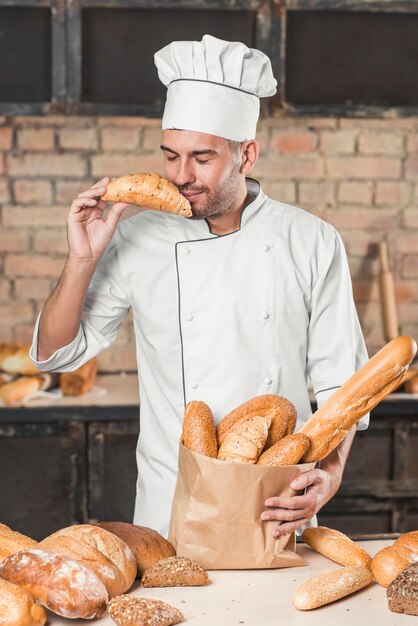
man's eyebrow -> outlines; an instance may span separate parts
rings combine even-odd
[[[202,155],[204,154],[215,155],[219,152],[213,149],[206,148],[204,149],[198,150],[194,150],[190,152],[189,153],[190,156]],[[178,156],[178,153],[173,150],[170,148],[164,145],[160,145],[161,150],[169,152]]]

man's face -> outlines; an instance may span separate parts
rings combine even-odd
[[[221,216],[226,213],[236,197],[244,175],[240,173],[240,154],[233,153],[227,140],[216,136],[192,131],[178,130],[163,130],[163,142],[161,148],[164,155],[164,169],[166,178],[178,187],[179,191],[190,201],[194,218],[199,219]]]

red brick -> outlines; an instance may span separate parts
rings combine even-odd
[[[410,301],[418,301],[418,281],[414,280],[402,280],[396,276],[395,287],[395,294],[397,302]]]
[[[404,129],[408,130],[418,128],[418,117],[411,117],[409,118],[394,118],[388,119],[366,118],[341,118],[339,122],[341,128],[364,128],[368,129],[372,128],[384,131],[385,130],[393,132],[394,129],[402,130]]]
[[[408,179],[417,180],[418,178],[418,156],[414,157],[412,157],[406,160],[405,163],[405,178]]]
[[[372,302],[360,302],[356,303],[357,312],[361,320],[362,327],[364,328],[371,329],[376,326],[381,326],[381,308],[380,303],[376,302]]]
[[[407,138],[407,151],[412,154],[418,154],[418,133],[413,133],[415,134],[409,134]]]
[[[54,130],[50,128],[43,128],[39,129],[29,128],[24,129],[18,129],[17,134],[17,142],[18,148],[22,150],[43,151],[52,151],[54,148]]]
[[[5,275],[8,277],[20,277],[24,278],[29,277],[58,277],[61,273],[64,266],[65,257],[59,258],[55,258],[45,255],[35,255],[7,255],[5,261]]]
[[[100,178],[106,176],[112,177],[137,172],[152,172],[163,173],[163,164],[161,155],[147,155],[134,154],[130,155],[99,155],[91,157],[91,169],[93,177]]]
[[[321,133],[320,142],[320,149],[323,153],[332,155],[335,154],[352,154],[355,150],[355,144],[357,135],[357,131],[347,130],[337,130],[333,131],[325,131]]]
[[[8,324],[12,325],[17,322],[22,321],[30,321],[33,317],[33,309],[31,304],[27,303],[13,303],[4,304],[0,305],[0,319],[3,324]]]
[[[275,200],[279,201],[283,203],[296,203],[296,186],[294,182],[282,182],[272,181],[268,180],[270,181],[265,181],[262,185],[263,191],[271,198]]]
[[[373,229],[385,230],[392,229],[396,227],[398,223],[398,215],[396,211],[391,209],[361,209],[339,208],[337,209],[327,209],[325,213],[325,219],[335,226],[338,230],[339,228],[356,229]]]
[[[355,302],[379,302],[379,290],[378,283],[376,279],[370,279],[368,280],[359,278],[355,278],[353,281],[353,290],[354,298]]]
[[[39,207],[5,206],[2,209],[3,224],[6,226],[60,226],[65,227],[69,210],[68,207],[55,206]]]
[[[2,204],[10,202],[10,196],[8,180],[7,178],[0,178],[0,204]]]
[[[149,127],[143,130],[141,146],[146,150],[151,150],[160,151],[160,146],[162,142],[162,132],[160,128]]]
[[[126,127],[128,128],[112,127],[104,128],[100,131],[102,149],[105,151],[126,151],[139,149],[140,131],[138,128]]]
[[[260,121],[259,126],[266,125],[273,128],[284,128],[288,130],[291,128],[306,128],[310,129],[335,128],[337,127],[337,119],[329,117],[319,118],[321,117],[305,117],[291,118],[280,110],[277,110],[272,117]]]
[[[402,133],[369,131],[370,132],[364,132],[360,135],[358,144],[359,152],[368,155],[403,155],[403,143],[404,139]]]
[[[398,316],[400,325],[412,323],[417,323],[418,317],[418,303],[408,302],[403,302],[398,308]]]
[[[401,172],[401,163],[398,159],[386,157],[335,157],[327,159],[326,164],[327,171],[330,178],[370,178],[395,179],[400,178]]]
[[[259,153],[261,154],[265,154],[269,150],[270,142],[270,130],[267,128],[261,128],[263,129],[258,129],[256,137],[256,139],[259,145]]]
[[[0,175],[4,173],[5,169],[5,165],[4,158],[2,154],[0,154]]]
[[[376,254],[376,246],[372,240],[371,241],[370,233],[363,230],[355,230],[355,224],[352,230],[349,229],[339,228],[339,232],[343,239],[347,252],[351,256],[362,256],[360,257],[372,256]]]
[[[97,132],[96,128],[82,128],[66,127],[59,131],[59,144],[63,149],[90,150],[97,150],[98,142]]]
[[[1,128],[0,129],[0,151],[6,151],[11,149],[12,148],[13,140],[13,128],[9,127],[3,127]]]
[[[161,118],[149,118],[138,116],[123,116],[119,117],[115,116],[101,116],[97,118],[97,126],[100,127],[112,126],[129,127],[134,127],[139,128],[147,126],[156,127],[161,127]]]
[[[399,207],[399,208],[404,206],[408,203],[411,196],[411,185],[404,182],[382,181],[378,181],[376,184],[376,196],[375,200],[377,205],[394,205]]]
[[[6,323],[2,323],[2,321],[0,318],[0,343],[2,342],[13,343],[15,340],[14,328],[10,325]]]
[[[15,201],[19,204],[41,204],[50,203],[52,200],[52,187],[50,181],[29,179],[19,179],[13,182],[13,185]]]
[[[408,254],[403,257],[401,276],[405,278],[418,278],[418,254]]]
[[[11,294],[11,282],[3,278],[0,278],[0,302],[9,302]],[[1,340],[0,338],[0,342],[1,344]]]
[[[33,247],[34,253],[47,254],[52,252],[55,254],[68,254],[68,245],[66,229],[65,228],[57,229],[48,228],[46,229],[37,229],[34,236]]]
[[[315,151],[318,141],[317,134],[313,132],[289,131],[286,132],[282,131],[281,132],[273,131],[271,142],[272,149],[282,154],[303,153]]]
[[[283,179],[294,179],[309,180],[322,178],[324,174],[324,163],[317,155],[311,157],[309,156],[300,157],[292,156],[271,156],[259,158],[254,169],[254,174],[257,179],[258,172],[263,177],[271,176],[272,178]]]
[[[56,154],[52,153],[44,154],[27,153],[22,155],[9,155],[7,160],[9,176],[27,176],[32,177],[41,176],[50,177],[59,176],[67,178],[72,178],[76,176],[85,176],[87,171],[87,165],[85,159],[77,154]]]
[[[117,349],[113,347],[99,355],[98,360],[98,367],[100,371],[104,373],[106,372],[110,373],[115,372],[136,372],[137,370],[136,354],[134,345],[127,345],[127,346]]]
[[[418,208],[414,208],[405,210],[402,214],[402,225],[408,228],[418,228]]]
[[[74,199],[82,192],[87,190],[97,182],[99,181],[95,179],[84,179],[82,180],[78,179],[73,181],[56,181],[55,186],[55,202],[59,204],[65,204],[69,207]]]
[[[349,203],[355,205],[371,205],[373,196],[373,182],[343,182],[339,184],[338,195],[338,200],[342,203]]]
[[[411,336],[416,339],[418,338],[418,323],[414,322],[416,323],[405,323],[400,326],[400,334],[403,335],[407,335]]]
[[[14,228],[16,229],[2,227],[0,230],[0,252],[26,252],[29,247],[29,236],[28,231],[22,228]]]
[[[35,318],[31,321],[27,322],[21,322],[17,321],[14,325],[13,332],[13,341],[24,343],[30,343],[32,342],[34,326],[35,324]]]
[[[69,127],[75,126],[82,127],[90,126],[95,124],[95,116],[79,116],[57,115],[48,115],[46,116],[16,116],[14,119],[16,126],[23,127],[58,127],[62,126]]]
[[[398,252],[407,253],[411,253],[418,252],[418,230],[408,230],[400,229],[397,233],[396,240],[396,248]]]
[[[51,280],[47,278],[17,278],[14,282],[14,294],[16,298],[21,301],[37,299],[46,299],[52,290],[51,285]]]
[[[320,182],[316,183],[312,182],[299,183],[299,201],[304,204],[316,205],[320,204],[330,206],[335,206],[335,183],[327,182]]]

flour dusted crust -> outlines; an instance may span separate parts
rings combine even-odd
[[[35,549],[22,551],[7,558],[0,566],[0,577],[22,587],[34,596],[52,611],[64,617],[75,619],[80,618],[88,619],[100,616],[106,609],[108,601],[108,594],[102,581],[89,569],[80,563],[61,554]]]
[[[114,202],[124,202],[138,205],[145,208],[176,214],[185,217],[191,217],[192,213],[189,201],[179,192],[176,186],[160,175],[155,173],[139,173],[121,176],[110,182],[107,186],[106,194],[102,196],[102,200]]]
[[[24,589],[14,584],[0,578],[0,626],[44,626],[46,619],[46,614],[44,609],[35,602],[35,598]]]
[[[108,611],[114,622],[119,626],[170,626],[179,623],[184,619],[182,613],[176,608],[162,601],[149,598],[144,598],[122,595],[112,599],[109,604]]]
[[[164,559],[158,562],[151,568],[145,571],[142,578],[142,583],[144,587],[161,587],[184,586],[201,586],[207,584],[208,580],[208,573],[199,564],[186,557],[176,556]]]

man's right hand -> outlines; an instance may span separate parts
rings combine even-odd
[[[111,181],[107,176],[85,191],[80,193],[72,203],[67,222],[69,249],[69,259],[76,261],[88,262],[96,264],[108,246],[124,209],[129,205],[125,203],[116,203],[112,205],[106,218],[102,218],[106,203],[99,198],[105,194],[107,184]]]

